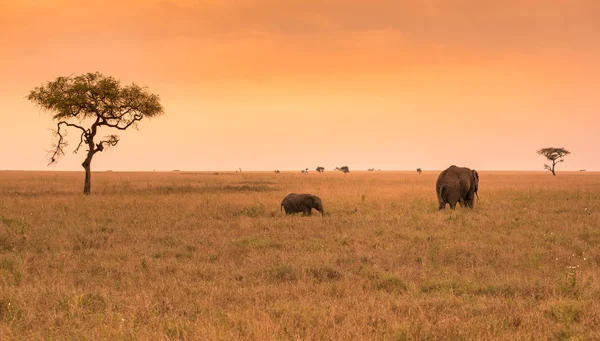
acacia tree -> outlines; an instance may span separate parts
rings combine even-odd
[[[80,133],[79,142],[73,152],[78,153],[83,145],[87,147],[87,154],[82,166],[85,170],[84,194],[91,194],[91,163],[95,154],[110,146],[116,146],[120,138],[115,134],[111,134],[103,138],[96,139],[100,127],[105,127],[120,130],[126,130],[131,127],[136,128],[138,123],[145,117],[151,118],[164,114],[164,108],[161,106],[159,96],[135,84],[123,86],[115,78],[96,72],[77,76],[59,77],[52,81],[31,90],[27,98],[42,109],[53,114],[53,118],[57,123],[56,129],[52,131],[56,140],[52,147],[49,165],[56,163],[60,157],[64,155],[64,149],[68,146],[67,139],[67,128],[72,128]]]
[[[349,173],[350,171],[348,166],[343,166],[338,169],[343,172],[345,174]]]
[[[320,173],[323,173],[325,169],[324,167],[320,166],[316,168],[316,171]]]
[[[422,173],[422,169],[421,168],[417,168],[416,170],[419,175]]]
[[[564,162],[564,157],[570,154],[570,152],[564,148],[558,148],[551,147],[547,148],[544,148],[537,151],[538,154],[543,156],[553,163],[551,165],[545,164],[544,168],[550,171],[555,177],[555,166],[557,163]]]

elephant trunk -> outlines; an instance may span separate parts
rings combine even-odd
[[[478,197],[478,192],[475,192],[475,196],[476,195],[478,200],[480,200],[479,195]]]

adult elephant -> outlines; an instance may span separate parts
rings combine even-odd
[[[324,215],[323,205],[321,199],[317,196],[310,194],[303,194],[291,193],[284,198],[281,203],[281,207],[285,210],[286,214],[290,214],[302,212],[304,216],[305,215],[312,215],[312,209],[315,209],[320,212]]]
[[[476,170],[464,167],[458,167],[453,165],[439,174],[436,184],[436,190],[439,203],[439,209],[441,210],[445,209],[446,204],[449,204],[451,209],[455,209],[457,202],[466,207],[473,208],[475,195],[479,200],[478,192],[479,180],[479,176]]]

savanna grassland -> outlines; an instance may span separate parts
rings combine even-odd
[[[332,171],[322,174],[278,173],[92,173],[92,196],[82,195],[83,173],[0,172],[0,339],[110,340],[169,339],[210,340],[368,340],[554,339],[591,340],[600,338],[600,174],[559,172],[555,178],[546,173],[480,172],[480,198],[474,210],[438,211],[435,190],[436,172],[353,172],[346,175]],[[280,212],[280,200],[289,192],[309,192],[321,196],[327,215],[287,216]]]

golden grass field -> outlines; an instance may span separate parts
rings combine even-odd
[[[434,184],[439,172],[385,172],[267,173],[119,173],[93,172],[91,197],[82,195],[84,172],[0,172],[0,340],[26,339],[81,340],[454,340],[488,339],[511,340],[600,340],[600,174],[559,172],[555,178],[548,172],[480,172],[480,198],[474,209],[438,210]],[[288,192],[311,192],[323,198],[326,216],[286,216],[280,212],[280,201]]]

